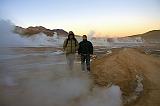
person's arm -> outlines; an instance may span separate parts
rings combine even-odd
[[[79,44],[77,40],[76,39],[76,43],[75,47],[76,45],[76,50],[80,49],[79,48]]]
[[[65,39],[63,45],[63,47],[64,51],[67,45],[66,42],[67,44],[67,39]]]
[[[90,53],[92,56],[93,52],[93,46],[91,42],[90,43]]]
[[[78,54],[81,54],[81,43],[79,43]]]

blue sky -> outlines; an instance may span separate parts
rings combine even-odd
[[[135,34],[144,32],[155,29],[160,29],[160,0],[0,0],[0,17],[3,19],[7,19],[11,20],[14,24],[19,25],[23,27],[34,26],[44,26],[51,29],[57,28],[61,28],[68,31],[71,30],[78,34],[88,34],[90,31],[94,31],[98,35],[109,35],[118,36]]]

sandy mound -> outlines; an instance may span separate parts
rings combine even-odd
[[[112,53],[112,54],[104,56],[103,58],[99,59],[96,60],[92,62],[92,73],[96,84],[100,85],[101,86],[106,86],[111,83],[118,85],[119,85],[124,94],[124,95],[128,96],[132,94],[136,89],[139,85],[137,85],[137,81],[138,83],[136,76],[137,74],[137,77],[141,77],[143,81],[142,82],[142,87],[144,90],[149,89],[149,88],[152,84],[153,77],[152,79],[151,77],[151,73],[158,72],[160,71],[160,63],[159,59],[156,58],[139,52],[138,50],[132,49],[123,49]],[[160,77],[160,74],[158,73],[159,75],[156,77]],[[157,73],[154,74],[157,75]]]

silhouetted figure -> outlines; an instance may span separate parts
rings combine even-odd
[[[87,40],[87,36],[85,35],[83,35],[82,39],[83,37],[83,42],[82,40],[79,44],[78,54],[82,55],[81,56],[81,63],[82,71],[85,71],[86,66],[89,73],[90,71],[90,57],[93,53],[93,46],[91,42]],[[85,63],[86,61],[86,65]]]
[[[68,37],[69,38],[65,39],[63,46],[64,51],[65,51],[67,63],[69,67],[70,70],[72,70],[74,65],[75,55],[75,54],[78,49],[79,45],[78,46],[78,41],[77,41],[73,32],[71,31],[69,31]]]

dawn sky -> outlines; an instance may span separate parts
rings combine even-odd
[[[83,34],[87,34],[91,32],[95,32],[97,36],[122,36],[135,34],[147,32],[147,31],[156,29],[160,29],[160,0],[0,0],[0,19],[8,19],[12,21],[16,25],[24,27],[33,26],[43,26],[47,28],[54,29],[63,29],[67,31],[72,30],[77,34],[81,35]]]

